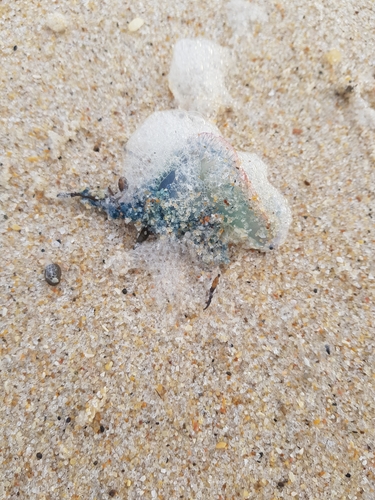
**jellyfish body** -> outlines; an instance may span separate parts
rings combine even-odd
[[[103,209],[113,218],[121,217],[150,233],[170,236],[193,243],[204,261],[228,261],[227,247],[231,243],[266,251],[284,242],[290,222],[290,212],[284,197],[267,181],[267,170],[263,162],[255,155],[237,152],[220,134],[218,129],[196,114],[175,110],[153,113],[128,141],[124,175],[129,187],[116,195],[108,194],[100,200],[91,195],[88,189],[79,194],[93,205]]]

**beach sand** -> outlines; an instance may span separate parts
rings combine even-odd
[[[374,219],[375,105],[375,10],[373,1],[220,1],[64,1],[9,0],[1,3],[0,136],[1,325],[0,336],[0,498],[9,499],[228,499],[375,499]],[[136,231],[75,200],[56,199],[57,192],[115,185],[124,171],[125,143],[141,123],[155,110],[173,109],[175,104],[167,82],[173,47],[179,38],[203,36],[229,49],[233,63],[226,82],[232,101],[214,120],[220,131],[238,149],[256,153],[268,164],[270,181],[287,197],[294,219],[285,245],[267,254],[232,247],[230,264],[223,269],[211,306],[203,311],[217,269],[207,267],[166,240],[147,242],[135,251]],[[44,267],[54,261],[62,267],[60,285],[51,288],[44,279]]]

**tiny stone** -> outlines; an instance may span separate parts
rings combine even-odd
[[[119,189],[122,193],[124,191],[128,188],[128,184],[126,179],[124,178],[126,177],[120,177],[118,181],[118,185]]]
[[[341,52],[337,49],[332,49],[332,50],[328,52],[325,54],[325,58],[328,63],[332,65],[334,65],[340,62],[342,58]]]
[[[223,449],[227,448],[227,443],[225,442],[218,442],[216,445],[216,449]]]
[[[66,18],[63,14],[56,12],[48,15],[46,21],[46,26],[53,31],[57,33],[61,33],[65,31],[67,27],[68,23]]]
[[[348,472],[345,476],[348,478],[352,477],[351,476],[350,472],[349,474]]]
[[[69,416],[66,420],[66,423],[70,423],[71,422],[71,418]]]
[[[116,494],[116,490],[111,490],[110,489],[109,494],[110,497],[114,497]]]
[[[17,46],[16,44],[13,48],[14,51],[16,51],[18,47]]]
[[[138,31],[144,24],[144,20],[138,17],[137,17],[130,22],[128,26],[129,31],[132,32]]]
[[[100,428],[100,432],[103,433],[104,433],[105,429],[103,425],[101,425]]]
[[[42,459],[43,456],[42,453],[38,452],[36,455],[36,456],[38,460]]]
[[[56,286],[60,282],[61,278],[61,269],[59,265],[54,263],[47,265],[45,269],[45,279],[48,284],[52,286]]]
[[[127,294],[127,290],[125,287],[122,291],[122,292],[125,296]]]
[[[112,366],[113,366],[113,362],[111,361],[109,361],[106,365],[105,363],[105,368],[107,371],[111,370]]]

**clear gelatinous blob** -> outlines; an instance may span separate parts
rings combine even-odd
[[[228,50],[211,41],[201,38],[182,39],[177,42],[174,48],[172,61],[169,76],[169,86],[179,107],[191,111],[197,111],[206,116],[214,115],[222,105],[228,104],[231,99],[225,84],[225,78],[230,66],[230,61]]]
[[[227,244],[238,244],[262,250],[273,248],[284,241],[291,219],[289,208],[284,198],[267,180],[267,169],[263,162],[255,155],[237,152],[220,134],[218,129],[195,114],[175,110],[153,113],[128,141],[124,175],[128,182],[128,189],[121,191],[116,195],[108,194],[99,200],[87,190],[77,195],[87,199],[92,204],[103,209],[113,218],[121,217],[137,225],[143,234],[168,235],[183,241],[195,248],[204,261],[228,261]]]

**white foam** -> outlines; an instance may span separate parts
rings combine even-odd
[[[206,132],[221,135],[216,126],[208,122],[197,113],[188,113],[182,110],[171,110],[154,113],[149,116],[143,124],[136,130],[127,143],[124,175],[128,182],[130,188],[125,192],[126,199],[130,199],[136,188],[161,174],[164,170],[167,162],[174,152],[181,150],[186,146],[189,138],[200,133]]]
[[[228,50],[213,42],[202,38],[182,39],[175,44],[169,76],[169,86],[175,98],[178,107],[191,111],[197,111],[206,116],[214,115],[224,105],[229,103],[231,99],[225,84],[225,78],[230,66],[230,60]]]
[[[226,6],[227,17],[229,26],[232,28],[234,35],[241,36],[251,34],[254,25],[264,23],[268,21],[268,16],[266,8],[264,4],[251,2],[244,0],[231,0]]]

